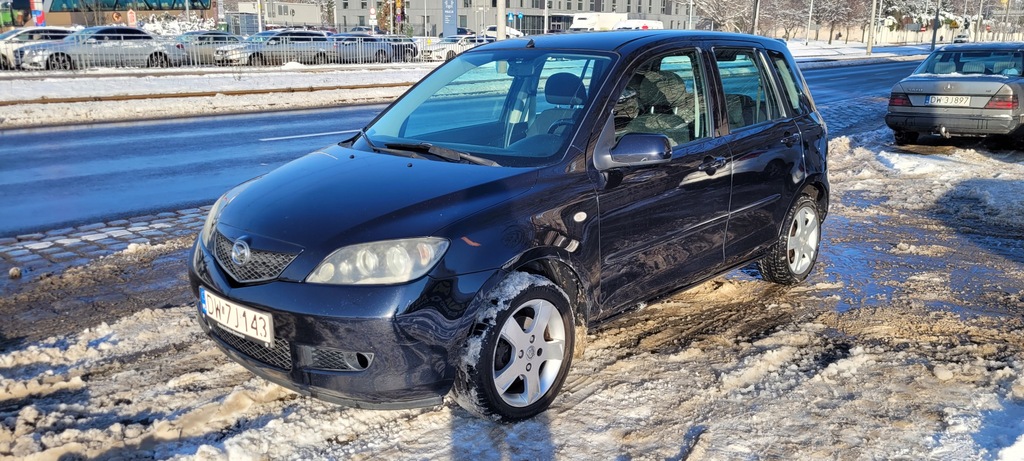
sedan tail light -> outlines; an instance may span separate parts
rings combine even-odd
[[[992,96],[988,103],[986,104],[985,109],[1015,110],[1019,108],[1019,102],[1016,94],[997,94]]]
[[[181,43],[175,45],[175,47],[179,49],[184,49],[184,48],[183,44],[179,44]]]
[[[908,95],[904,93],[898,93],[892,92],[889,101],[889,106],[911,106],[913,105]]]

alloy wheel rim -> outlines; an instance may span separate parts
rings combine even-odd
[[[502,326],[494,352],[493,384],[497,393],[505,403],[513,407],[526,407],[538,401],[551,390],[564,363],[566,338],[565,327],[561,314],[551,302],[541,299],[534,299],[521,304],[506,320]]]
[[[820,237],[820,229],[816,210],[809,206],[804,206],[796,212],[790,228],[787,244],[787,261],[791,272],[795,274],[802,274],[808,270],[815,259]]]

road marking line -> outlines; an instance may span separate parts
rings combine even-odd
[[[343,131],[328,132],[298,135],[281,137],[267,138],[258,139],[262,142],[285,140],[304,138],[326,136],[339,134],[352,133],[360,131],[361,130],[347,130]]]

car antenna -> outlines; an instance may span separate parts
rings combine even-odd
[[[528,43],[526,44],[526,48],[534,48],[535,46],[534,40],[533,39],[529,39]]]

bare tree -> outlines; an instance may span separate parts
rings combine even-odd
[[[762,31],[769,30],[772,34],[779,28],[783,29],[785,39],[792,38],[794,29],[803,26],[807,18],[807,11],[808,5],[802,0],[762,0],[761,11],[761,24],[763,24]]]
[[[694,0],[695,6],[702,16],[714,22],[717,29],[735,32],[744,32],[749,31],[749,26],[752,16],[753,0],[739,2],[728,0]]]
[[[847,0],[819,0],[815,2],[815,7],[813,13],[815,19],[819,25],[824,24],[829,24],[829,30],[828,43],[831,45],[834,37],[835,28],[846,21],[850,15],[851,7]]]

